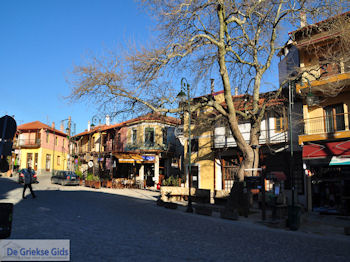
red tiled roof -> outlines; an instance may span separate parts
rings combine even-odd
[[[74,137],[82,136],[85,135],[97,132],[106,130],[105,126],[106,127],[107,127],[106,125],[97,125],[99,126],[94,126],[94,127],[89,130],[91,131],[85,131],[75,135]],[[108,126],[109,127],[110,127],[112,126]]]
[[[35,130],[46,129],[56,133],[56,134],[60,134],[64,136],[68,135],[67,134],[63,132],[53,128],[39,121],[33,121],[35,122],[31,122],[20,125],[17,128],[18,131],[33,130]]]
[[[241,111],[246,109],[248,110],[252,109],[252,102],[251,100],[247,101],[243,100],[238,100],[237,102],[237,96],[233,96],[233,101],[235,109]],[[271,99],[267,101],[267,107],[271,107],[275,106],[282,105],[287,101],[285,98],[280,98],[278,99]],[[262,106],[266,99],[267,98],[261,97],[259,100],[259,106]],[[224,102],[220,104],[223,106],[226,107],[226,102]]]
[[[300,31],[305,31],[303,30],[309,29],[315,27],[317,27],[332,20],[336,19],[343,16],[350,15],[350,11],[347,11],[347,12],[337,15],[330,17],[326,19],[310,25],[307,25],[303,27],[297,29],[293,31],[288,33],[289,35],[293,35]]]
[[[119,127],[126,126],[130,124],[142,121],[157,121],[172,124],[178,125],[181,121],[179,119],[172,117],[162,115],[159,113],[150,113],[146,115],[145,115],[132,119],[119,123],[112,125],[103,125],[97,126],[92,129],[89,131],[85,131],[74,136],[75,137],[81,136],[93,133],[100,131],[104,131]]]

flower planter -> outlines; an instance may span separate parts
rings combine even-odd
[[[112,182],[113,181],[109,180],[107,181],[106,182],[106,187],[108,188],[112,188]]]
[[[85,185],[86,187],[90,187],[91,185],[91,181],[85,180]]]
[[[93,187],[96,189],[100,189],[101,187],[101,182],[99,181],[94,181],[94,183]]]

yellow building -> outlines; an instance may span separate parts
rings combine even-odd
[[[188,180],[188,171],[189,155],[191,155],[191,187],[201,189],[205,189],[210,191],[210,199],[212,203],[215,198],[227,197],[236,179],[236,176],[243,156],[236,143],[228,126],[227,120],[220,117],[214,109],[209,107],[203,107],[191,113],[191,150],[189,150],[188,143],[189,131],[188,133],[189,120],[189,116],[186,112],[184,119],[184,133],[185,171]],[[271,156],[283,159],[288,141],[288,135],[286,127],[282,122],[286,124],[286,116],[277,113],[285,112],[285,99],[277,100],[273,99],[268,101],[268,108],[265,116],[261,123],[261,134],[259,140],[260,155],[266,163],[272,162],[276,162]],[[243,119],[239,119],[239,128],[244,138],[249,145],[250,142],[250,122]],[[236,109],[242,110],[250,95],[234,95],[233,98]],[[225,106],[223,90],[207,95],[212,97],[219,103]],[[269,165],[270,171],[278,171],[287,173],[288,165],[283,164]],[[200,104],[202,97],[191,99],[191,107]],[[255,175],[250,171],[246,171],[245,177]],[[265,99],[265,94],[261,94],[261,100]],[[266,97],[270,96],[267,92]],[[186,186],[189,185],[187,181]]]
[[[35,121],[18,126],[17,131],[17,136],[14,145],[16,159],[15,164],[18,169],[31,167],[39,174],[50,174],[56,170],[67,170],[69,141],[66,134],[63,132],[55,129],[53,123],[53,127],[51,127],[38,121]]]
[[[291,33],[293,44],[299,51],[300,66],[299,70],[302,74],[302,83],[296,85],[296,92],[304,98],[303,107],[304,129],[299,138],[299,144],[303,146],[303,159],[307,174],[313,176],[308,181],[308,209],[321,208],[332,209],[332,212],[350,213],[350,126],[349,122],[350,98],[350,61],[348,36],[350,31],[350,11],[339,16],[330,18],[319,23],[301,28]]]
[[[74,136],[73,138],[77,143],[78,148],[77,153],[81,169],[85,173],[93,173],[103,179],[129,179],[137,181],[139,185],[150,187],[157,186],[158,183],[170,176],[179,176],[177,161],[182,152],[178,153],[180,147],[176,141],[174,134],[174,128],[180,124],[178,119],[161,115],[162,114],[152,113],[112,125],[101,125],[91,128],[91,126],[85,131]]]

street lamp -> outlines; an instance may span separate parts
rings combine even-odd
[[[98,161],[98,177],[101,178],[101,169],[100,162],[101,154],[101,150],[102,136],[101,129],[100,124],[101,126],[102,119],[100,118],[96,115],[94,117],[93,115],[92,121],[92,125],[90,126],[94,127],[98,120],[98,124],[99,128],[98,127],[99,135],[99,146],[98,159],[97,163]]]
[[[67,128],[65,130],[67,135],[68,141],[68,160],[67,167],[70,171],[72,171],[72,166],[73,166],[71,162],[71,157],[73,153],[73,150],[71,150],[70,141],[71,143],[71,134],[74,134],[75,131],[73,131],[72,133],[72,121],[70,115],[67,119],[61,120],[61,128],[64,128],[64,122],[67,121]],[[69,164],[69,168],[68,168],[68,164]],[[74,126],[75,127],[75,123]],[[75,128],[73,129],[75,130]],[[63,149],[64,151],[64,148]]]
[[[191,192],[192,175],[191,174],[191,120],[190,99],[190,86],[187,81],[186,78],[182,78],[181,81],[181,90],[177,96],[181,103],[185,103],[186,99],[186,94],[183,90],[187,89],[187,101],[189,118],[188,119],[188,161],[189,165],[188,172],[188,182],[189,188],[188,205],[186,211],[186,212],[191,213],[193,213],[192,203]]]

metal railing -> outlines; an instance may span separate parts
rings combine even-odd
[[[306,119],[305,118],[303,122],[304,126],[304,130],[303,134],[305,135],[320,134],[331,134],[340,131],[344,131],[349,130],[349,114],[347,113],[343,113],[339,114],[334,114],[327,116],[318,117]]]
[[[283,130],[269,129],[267,130],[261,130],[260,132],[261,134],[259,138],[259,144],[268,144],[287,143],[288,141],[288,129]],[[236,147],[237,145],[236,141],[235,140],[232,135],[220,134],[215,134],[215,132],[214,131],[213,142],[213,147],[216,148],[223,148]],[[250,131],[246,131],[248,132],[242,132],[243,137],[244,137],[246,142],[249,143],[250,139]]]
[[[150,143],[142,143],[138,144],[128,143],[125,146],[125,151],[145,150],[164,150],[164,151],[168,150],[168,145],[164,144]]]
[[[20,147],[40,147],[41,143],[41,140],[39,139],[18,139],[17,141],[16,139],[15,146]]]

